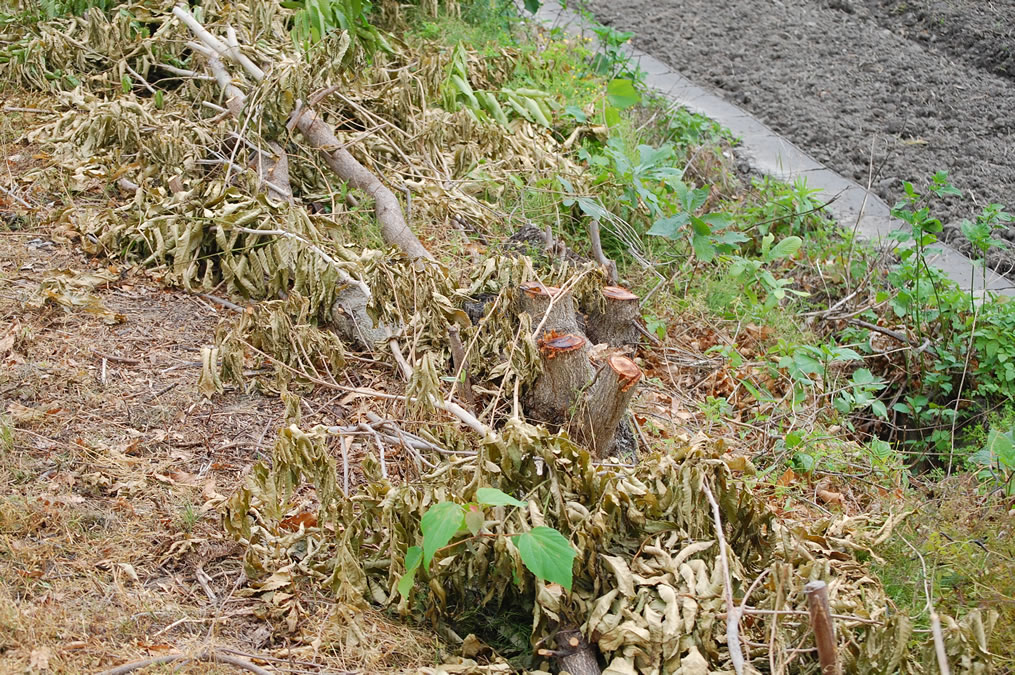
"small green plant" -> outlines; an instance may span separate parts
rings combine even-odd
[[[590,66],[596,73],[609,79],[622,78],[641,84],[644,80],[645,75],[639,66],[624,49],[624,45],[633,38],[634,32],[620,31],[608,26],[596,24],[592,29],[599,39],[599,49],[591,60]]]
[[[192,532],[200,518],[201,514],[188,500],[182,507],[180,515],[180,526],[183,531],[188,532]]]
[[[430,507],[422,516],[421,523],[423,547],[411,546],[406,552],[404,573],[397,584],[397,589],[404,597],[408,597],[420,565],[426,571],[437,552],[460,545],[467,541],[483,537],[508,537],[517,549],[525,567],[537,577],[560,585],[570,591],[572,583],[572,567],[576,552],[567,539],[557,529],[538,525],[527,532],[516,534],[496,534],[485,531],[486,517],[484,507],[497,506],[526,507],[527,503],[494,488],[484,487],[476,490],[476,501],[462,505],[452,502],[441,502]],[[462,537],[451,543],[455,537]]]
[[[978,469],[977,475],[982,480],[1000,489],[1008,496],[1015,495],[1015,429],[1009,429],[1003,432],[993,428],[989,433],[985,445],[968,457],[968,462]]]
[[[752,304],[768,312],[790,294],[802,297],[809,296],[807,292],[790,288],[793,280],[785,278],[777,278],[768,267],[773,262],[794,257],[803,244],[802,239],[795,235],[784,238],[773,246],[775,235],[769,232],[762,239],[759,258],[751,258],[735,254],[728,256],[729,265],[727,271],[729,278],[739,283],[744,294]],[[763,290],[762,294],[758,294],[758,289]]]

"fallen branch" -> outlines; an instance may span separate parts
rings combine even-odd
[[[331,170],[350,185],[369,194],[375,200],[375,215],[383,238],[386,243],[397,247],[412,259],[423,258],[432,259],[432,255],[425,249],[407,224],[399,203],[393,192],[344,148],[329,125],[324,122],[316,111],[306,105],[298,104],[293,112],[288,126],[297,128],[318,151]],[[224,43],[205,29],[186,8],[178,6],[172,11],[203,44],[205,49],[199,50],[207,56],[209,50],[240,65],[253,80],[262,82],[266,74],[241,52],[235,38],[235,33],[229,28],[229,44]],[[223,87],[231,102],[235,97],[234,88],[230,78],[229,88]],[[220,76],[215,73],[220,85],[224,84]],[[216,70],[210,57],[209,66]]]
[[[128,663],[102,672],[98,675],[122,675],[151,666],[179,661],[192,661],[218,663],[230,665],[260,675],[271,675],[270,671],[262,668],[244,659],[212,650],[208,650],[195,655],[179,654],[166,655]]]

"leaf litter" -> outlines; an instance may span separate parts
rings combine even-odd
[[[211,332],[182,382],[214,409],[228,396],[249,401],[251,387],[273,394],[270,419],[283,424],[269,456],[255,462],[228,498],[196,473],[172,472],[175,456],[137,457],[137,446],[48,440],[27,427],[46,422],[46,407],[10,406],[14,425],[42,449],[76,444],[91,461],[62,475],[74,496],[41,497],[34,509],[59,510],[98,496],[133,510],[157,490],[194,489],[238,543],[243,575],[205,594],[237,599],[289,645],[277,656],[305,658],[351,650],[363,668],[383,638],[400,635],[418,643],[401,664],[421,672],[504,672],[520,667],[462,631],[499,614],[528,617],[522,647],[541,644],[563,627],[578,627],[603,656],[609,673],[707,673],[730,669],[725,642],[726,613],[715,526],[702,486],[711,485],[720,507],[735,596],[751,609],[740,624],[745,643],[805,672],[818,666],[797,656],[809,633],[803,587],[810,580],[828,581],[845,668],[857,672],[919,672],[931,661],[929,641],[916,639],[911,618],[892,612],[882,587],[864,566],[898,521],[839,515],[815,521],[775,515],[735,481],[723,443],[704,437],[671,439],[630,466],[597,463],[564,435],[528,424],[510,402],[511,392],[532,383],[541,366],[529,325],[514,325],[492,310],[473,324],[465,306],[483,297],[487,309],[511,303],[513,290],[523,281],[573,285],[576,298],[590,297],[602,285],[597,273],[568,264],[537,268],[528,257],[491,255],[478,265],[411,264],[385,251],[352,245],[371,224],[356,196],[316,166],[312,150],[287,133],[285,121],[294,103],[343,81],[342,96],[329,96],[326,112],[362,163],[411,195],[411,219],[435,246],[455,221],[478,231],[500,231],[512,216],[496,210],[497,188],[514,175],[564,174],[579,194],[589,191],[581,172],[539,122],[545,111],[514,99],[516,114],[485,119],[454,102],[472,90],[502,92],[520,54],[509,50],[483,60],[467,49],[377,52],[372,66],[350,81],[346,70],[360,58],[342,32],[326,38],[310,60],[294,55],[284,25],[287,11],[275,5],[225,5],[213,1],[203,6],[205,24],[226,20],[278,66],[263,82],[249,87],[243,141],[265,148],[286,135],[295,202],[272,199],[252,171],[233,161],[238,143],[225,116],[202,113],[202,102],[220,100],[213,83],[186,77],[167,106],[123,89],[124,79],[150,77],[163,61],[186,62],[184,31],[164,6],[129,4],[109,15],[92,8],[83,17],[49,20],[7,40],[3,52],[12,82],[50,94],[59,114],[28,135],[54,159],[18,177],[52,189],[69,178],[75,204],[50,216],[89,254],[128,260],[173,288],[248,298],[257,303]],[[319,403],[319,386],[350,377],[350,347],[329,330],[340,294],[359,283],[372,290],[368,318],[407,344],[414,367],[403,406],[390,399],[369,399],[363,387],[347,387],[339,418],[355,403],[391,419],[412,415],[414,433],[431,444],[429,468],[386,475],[384,450],[359,441],[353,447],[336,424],[307,424],[302,411]],[[577,552],[572,592],[529,576],[510,537],[473,540],[443,551],[406,596],[397,592],[407,549],[420,544],[420,519],[437,502],[470,500],[487,485],[526,501],[526,509],[494,508],[489,533],[510,535],[548,525],[565,534]],[[426,402],[446,392],[447,328],[454,323],[473,347],[472,373],[497,433],[481,439],[460,430]],[[120,283],[120,276],[66,270],[47,273],[27,307],[40,312],[51,302],[92,313],[104,325],[130,320],[99,300],[99,288]],[[985,640],[994,616],[973,610],[960,621],[943,617],[947,653],[969,673],[989,671]],[[201,560],[235,560],[236,548],[183,525],[160,545],[159,566],[171,572]],[[379,609],[431,625],[458,654],[438,668],[423,667],[426,638],[378,613]],[[97,562],[117,586],[153,579],[138,561]],[[402,387],[383,371],[367,375],[381,394]],[[21,532],[32,526],[5,504],[4,527]],[[121,178],[138,188],[124,200],[108,194]],[[28,665],[48,669],[53,655],[37,649]],[[378,354],[388,334],[360,345]],[[153,447],[173,448],[167,433]],[[247,419],[264,419],[248,402]],[[180,583],[174,572],[155,585]],[[326,617],[316,598],[330,598]],[[258,235],[257,229],[293,236]]]

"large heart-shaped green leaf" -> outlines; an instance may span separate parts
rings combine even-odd
[[[557,583],[570,591],[572,583],[572,568],[576,552],[565,537],[555,529],[540,525],[525,533],[513,537],[514,544],[518,548],[523,564],[536,576],[547,581]]]

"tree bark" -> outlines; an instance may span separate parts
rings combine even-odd
[[[549,333],[566,334],[576,334],[580,333],[575,313],[573,298],[569,292],[553,286],[546,286],[539,282],[527,282],[520,285],[516,303],[519,313],[528,313],[532,320],[534,337],[538,339]]]
[[[587,323],[587,333],[591,341],[596,344],[604,343],[614,347],[619,347],[639,343],[640,335],[637,323],[640,319],[639,297],[624,288],[615,286],[607,286],[602,289],[602,294],[605,305],[602,310],[595,309],[589,313]]]
[[[316,147],[329,167],[341,178],[354,187],[362,190],[375,199],[375,216],[379,225],[382,237],[387,244],[395,246],[412,259],[433,259],[432,255],[426,250],[406,222],[398,199],[380,180],[349,153],[335,135],[330,126],[323,122],[315,111],[307,107],[295,112],[295,125],[312,145]]]
[[[565,426],[570,416],[572,405],[576,402],[591,379],[593,372],[589,359],[588,341],[577,334],[548,332],[537,341],[543,360],[543,372],[531,387],[527,407],[532,417],[559,428]]]
[[[556,636],[556,640],[558,648],[558,657],[561,671],[570,673],[572,675],[601,675],[601,670],[598,662],[596,648],[588,642],[578,629],[560,630]]]
[[[605,362],[598,370],[586,391],[571,423],[574,436],[592,451],[594,456],[601,458],[607,457],[613,449],[618,428],[627,410],[628,405],[635,392],[635,386],[642,376],[642,372],[635,362],[622,354],[616,353],[608,357]]]

